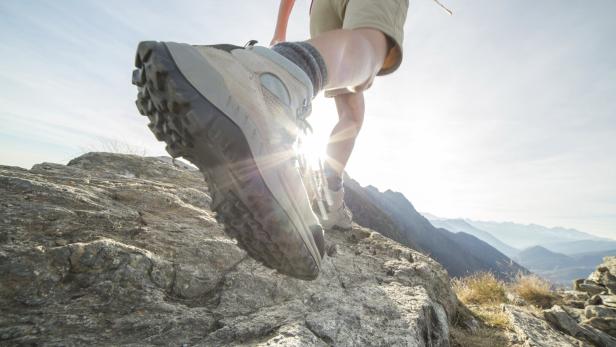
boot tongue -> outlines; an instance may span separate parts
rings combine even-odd
[[[259,46],[255,46],[250,48],[253,52],[262,56],[270,60],[278,65],[282,67],[301,83],[305,89],[305,93],[304,98],[308,100],[312,100],[314,96],[312,83],[308,75],[300,68],[294,63],[285,57],[271,49],[265,47]]]

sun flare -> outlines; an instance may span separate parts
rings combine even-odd
[[[317,170],[321,167],[319,166],[326,161],[326,154],[327,138],[324,138],[316,134],[312,134],[307,136],[302,136],[298,144],[297,149],[298,153],[305,158],[308,169]]]

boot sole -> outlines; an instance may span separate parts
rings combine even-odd
[[[176,64],[167,46],[160,42],[141,42],[138,47],[133,74],[133,84],[137,85],[139,90],[136,103],[139,112],[150,119],[149,127],[157,139],[166,143],[166,150],[173,157],[184,157],[198,167],[208,182],[213,201],[212,208],[217,214],[216,219],[222,223],[227,234],[238,241],[238,245],[252,257],[267,266],[287,275],[306,280],[315,279],[319,274],[320,259],[315,260],[296,227],[266,185],[258,169],[243,131],[228,117],[195,88],[182,73]]]

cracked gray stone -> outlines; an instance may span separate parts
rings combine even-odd
[[[566,310],[562,307],[556,305],[549,309],[543,311],[545,319],[552,324],[558,329],[563,332],[578,339],[594,344],[592,345],[609,347],[610,346],[616,346],[616,339],[586,323],[580,324],[568,314]]]
[[[322,274],[314,281],[306,282],[283,276],[249,258],[222,230],[210,208],[211,199],[202,176],[190,167],[177,166],[164,159],[104,153],[88,153],[64,165],[49,163],[37,164],[30,170],[0,165],[0,345],[64,345],[329,346],[383,345],[402,346],[449,346],[449,321],[455,314],[458,303],[450,287],[446,271],[429,257],[402,246],[370,230],[358,227],[348,232],[327,232],[326,241],[334,251],[324,258]]]
[[[503,310],[509,317],[513,332],[510,336],[510,340],[513,346],[534,347],[552,347],[556,346],[563,347],[576,347],[580,345],[578,340],[566,334],[552,328],[546,321],[535,316],[524,309],[513,305],[503,305]]]

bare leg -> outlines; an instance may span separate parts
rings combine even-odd
[[[328,74],[328,81],[324,89],[335,89],[347,87],[354,87],[371,81],[381,68],[387,53],[387,40],[385,35],[379,30],[368,28],[361,28],[352,30],[340,29],[326,32],[308,41],[317,49],[324,59]]]
[[[343,94],[335,97],[336,105],[339,117],[339,121],[331,133],[327,151],[328,156],[327,163],[339,176],[342,174],[352,152],[356,138],[362,126],[364,117],[364,101],[363,92],[349,94]]]

